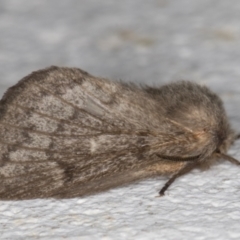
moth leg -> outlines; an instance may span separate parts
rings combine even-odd
[[[181,169],[176,173],[173,175],[172,176],[165,184],[162,188],[159,193],[160,196],[163,196],[165,192],[174,181],[179,177],[189,172],[198,165],[198,162],[194,162],[192,163],[188,163]]]
[[[219,158],[222,158],[236,165],[240,165],[240,162],[236,159],[228,155],[222,153],[217,155]]]
[[[236,140],[240,139],[240,133],[239,133],[235,136],[235,140]]]

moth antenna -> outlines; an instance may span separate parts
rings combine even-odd
[[[240,165],[240,162],[236,159],[228,155],[221,153],[219,154],[218,155],[218,156],[236,165]]]
[[[156,154],[157,156],[163,159],[173,161],[177,161],[175,162],[181,161],[179,162],[183,161],[184,163],[184,161],[188,162],[189,160],[189,162],[199,160],[200,155],[189,157],[184,158],[176,156],[168,156]]]
[[[160,196],[164,196],[165,191],[166,191],[173,182],[179,177],[189,172],[198,165],[198,162],[192,162],[194,163],[189,163],[187,164],[175,174],[173,175],[172,176],[165,184],[162,188],[159,193]]]
[[[181,128],[186,130],[187,131],[191,133],[193,133],[193,131],[189,128],[185,126],[184,126],[181,124],[171,119],[167,118],[165,118],[174,124],[175,125]]]

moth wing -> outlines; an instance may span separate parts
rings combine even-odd
[[[1,179],[0,188],[0,199],[20,199],[56,196],[68,187],[75,185],[82,186],[89,182],[96,183],[99,179],[110,178],[116,173],[130,171],[135,168],[137,163],[140,167],[146,165],[146,159],[150,161],[156,161],[156,156],[153,157],[154,153],[166,153],[160,146],[170,145],[176,141],[172,132],[174,127],[179,128],[165,119],[161,113],[161,109],[154,100],[150,98],[140,88],[96,78],[79,69],[75,69],[51,67],[51,68],[35,72],[26,77],[7,91],[0,103],[0,175]],[[179,139],[179,143],[186,143],[186,138]],[[190,150],[185,153],[191,155]]]

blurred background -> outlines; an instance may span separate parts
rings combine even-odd
[[[172,80],[187,79],[196,81],[225,84],[235,80],[239,80],[240,70],[239,66],[240,60],[240,2],[236,0],[148,0],[124,0],[120,1],[106,0],[70,0],[66,1],[58,0],[47,1],[43,0],[32,1],[28,0],[0,0],[0,85],[10,85],[32,71],[52,65],[79,67],[95,75],[127,81],[150,83],[166,82]]]
[[[94,75],[119,80],[156,85],[183,79],[195,81],[207,85],[222,97],[231,121],[235,128],[240,130],[240,115],[238,107],[240,99],[240,0],[123,0],[119,1],[107,0],[50,0],[0,0],[0,96],[10,86],[31,72],[51,65],[79,67]],[[230,174],[229,165],[221,165],[218,170],[213,170],[184,177],[173,187],[169,197],[159,200],[154,197],[164,181],[146,182],[136,187],[114,190],[115,194],[92,196],[86,200],[50,201],[37,201],[9,203],[1,203],[0,227],[1,239],[34,239],[44,236],[40,239],[67,239],[75,233],[77,239],[113,239],[172,239],[179,239],[180,235],[187,239],[240,239],[239,222],[239,187],[237,175],[239,171],[233,166]],[[233,153],[240,152],[236,147]],[[80,238],[81,233],[86,238]]]

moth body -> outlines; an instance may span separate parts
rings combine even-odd
[[[0,102],[0,199],[7,200],[17,199],[50,198],[67,198],[88,195],[142,179],[162,175],[172,175],[160,192],[161,196],[174,180],[197,166],[208,164],[213,160],[219,158],[224,158],[236,164],[238,161],[225,154],[236,137],[229,124],[222,102],[218,96],[205,87],[189,82],[182,81],[155,88],[146,86],[142,87],[132,84],[128,84],[95,77],[77,68],[68,68],[52,67],[32,73],[7,91]]]

